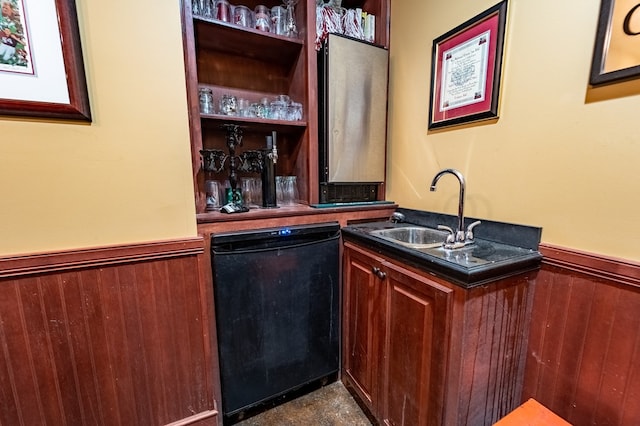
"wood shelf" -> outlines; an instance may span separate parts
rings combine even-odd
[[[248,117],[231,116],[218,114],[204,114],[200,114],[202,120],[206,122],[204,126],[212,125],[233,124],[250,126],[252,131],[261,132],[276,130],[283,133],[296,133],[304,130],[307,125],[306,121],[296,121],[276,120]]]
[[[194,24],[198,48],[213,50],[219,53],[234,55],[255,59],[261,61],[286,65],[294,63],[302,51],[304,44],[300,39],[281,36],[216,20],[211,20],[194,16]]]

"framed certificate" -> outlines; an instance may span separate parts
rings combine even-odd
[[[429,129],[433,129],[489,119],[498,117],[498,107],[507,5],[505,0],[434,40],[432,52]]]

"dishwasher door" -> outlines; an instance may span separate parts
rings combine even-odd
[[[225,419],[242,417],[250,409],[257,410],[301,387],[337,374],[339,367],[339,224],[329,223],[212,235],[211,245],[218,344],[221,378],[223,414]]]

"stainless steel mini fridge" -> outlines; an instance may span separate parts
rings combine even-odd
[[[386,48],[366,42],[330,33],[318,55],[319,107],[319,161],[320,203],[376,201],[378,189],[385,179],[388,70],[389,54]]]

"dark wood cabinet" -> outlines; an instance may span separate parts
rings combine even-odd
[[[378,271],[384,259],[363,252],[347,243],[344,252],[343,305],[343,358],[342,362],[343,380],[352,389],[371,412],[377,414],[380,388],[380,364],[382,359],[384,332],[384,310],[385,284],[374,271]]]
[[[441,425],[444,392],[443,385],[453,291],[427,278],[392,263],[386,262],[383,267],[386,272],[386,323],[385,356],[383,366],[382,418],[387,425]]]
[[[530,308],[529,288],[537,272],[518,275],[468,289],[463,288],[425,271],[404,264],[401,260],[367,248],[347,240],[344,245],[343,314],[343,382],[380,423],[391,425],[490,425],[520,405]]]
[[[443,406],[443,384],[447,336],[453,291],[394,263],[347,243],[345,247],[344,322],[343,342],[344,346],[343,369],[347,385],[352,388],[375,416],[386,424],[436,425],[441,423]]]

